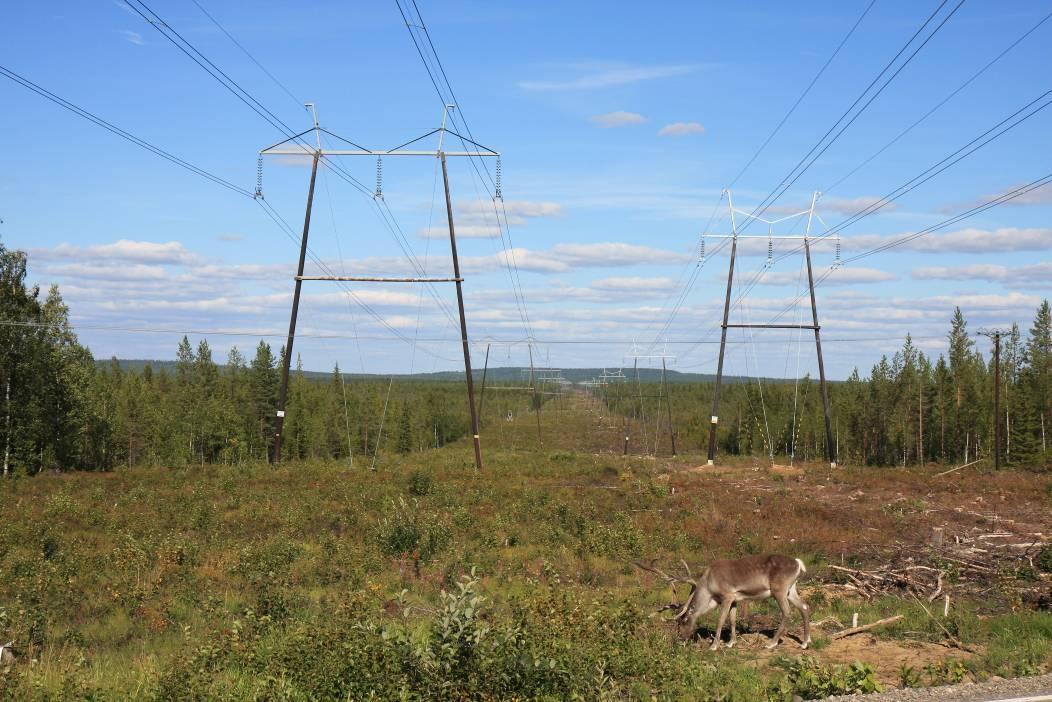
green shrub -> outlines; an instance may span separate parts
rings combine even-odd
[[[380,549],[384,555],[398,557],[412,557],[415,562],[429,562],[450,543],[451,539],[448,527],[442,523],[434,513],[423,510],[417,498],[408,503],[403,497],[390,504],[379,522],[376,531]]]
[[[415,470],[410,473],[408,484],[408,491],[410,495],[417,496],[426,496],[431,494],[433,490],[433,480],[430,474],[420,470]]]
[[[1034,564],[1037,569],[1043,572],[1052,573],[1052,546],[1044,546],[1038,553],[1034,560]]]
[[[804,699],[820,699],[835,695],[880,692],[882,688],[877,681],[872,666],[857,661],[849,666],[824,666],[812,657],[800,657],[792,660],[783,659],[775,663],[787,670],[787,679],[774,688],[773,692],[785,699],[797,695]]]

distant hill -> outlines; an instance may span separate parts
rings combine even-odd
[[[430,373],[392,374],[344,373],[345,378],[379,379],[393,377],[399,380],[454,382],[463,381],[463,371],[439,371]],[[141,372],[148,364],[155,372],[164,369],[167,373],[174,373],[177,362],[169,360],[115,359],[123,371]],[[489,368],[486,372],[487,380],[491,382],[523,381],[529,377],[530,367],[509,366]],[[605,370],[608,374],[617,372],[616,368],[562,368],[561,377],[572,383],[582,383],[597,379]],[[697,383],[714,382],[714,374],[686,373],[670,369],[665,373],[668,383]],[[641,368],[637,371],[640,382],[658,382],[661,378],[661,369]],[[304,371],[304,377],[313,380],[327,380],[332,377],[330,372]],[[734,383],[754,380],[743,376],[724,376],[724,382]],[[626,381],[636,382],[636,373],[630,368],[621,369]],[[792,382],[789,378],[764,378],[765,383]],[[484,372],[480,368],[473,368],[473,377],[480,381]],[[97,360],[96,365],[101,368],[110,366],[113,360]],[[550,376],[553,372],[547,371],[545,375]],[[540,375],[541,371],[535,371],[535,375]],[[221,371],[226,366],[220,364]],[[608,382],[617,382],[613,378]]]

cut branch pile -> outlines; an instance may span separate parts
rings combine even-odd
[[[831,565],[831,569],[846,578],[847,582],[838,584],[846,590],[855,592],[870,600],[888,594],[910,594],[926,598],[930,603],[943,594],[944,574],[935,568],[919,565],[908,566],[901,568],[894,568],[888,565],[864,570]]]
[[[1048,547],[1049,537],[1042,533],[1021,533],[1006,531],[980,532],[977,528],[966,534],[943,534],[941,527],[933,530],[933,541],[925,545],[909,544],[899,541],[892,546],[885,545],[862,548],[864,562],[877,562],[882,565],[854,568],[841,565],[830,565],[831,577],[828,585],[871,600],[885,595],[912,596],[930,603],[952,594],[980,596],[999,590],[1012,590],[1027,600],[1046,602],[1052,594],[1052,582],[1047,574],[1042,574],[1035,560],[1042,549]],[[1029,571],[1033,576],[1020,577],[1021,571]]]

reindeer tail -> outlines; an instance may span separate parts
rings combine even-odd
[[[795,559],[799,566],[801,575],[802,574],[807,572],[806,569],[804,562],[801,559],[797,558]]]

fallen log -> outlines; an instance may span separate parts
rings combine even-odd
[[[895,615],[895,616],[883,619],[877,621],[866,625],[856,626],[835,633],[829,637],[833,640],[837,640],[873,629],[877,627],[893,623],[903,619],[905,615]]]

